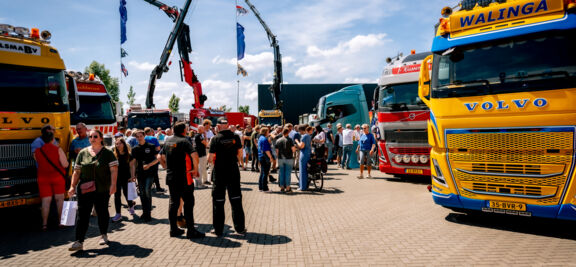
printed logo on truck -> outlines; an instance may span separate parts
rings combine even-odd
[[[508,103],[503,100],[495,102],[486,101],[480,104],[477,102],[467,103],[463,103],[467,110],[471,112],[476,110],[478,106],[484,111],[499,110],[506,110],[510,109],[510,106],[515,107],[520,110],[524,109],[531,104],[539,108],[543,108],[548,105],[548,100],[545,98],[539,98],[532,100],[527,98],[525,99],[517,99],[510,101],[513,103]]]
[[[40,56],[41,54],[41,50],[39,46],[35,46],[18,43],[5,41],[0,41],[0,51],[4,51],[9,52],[18,53],[30,55],[35,55]]]

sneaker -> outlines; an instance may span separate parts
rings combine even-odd
[[[213,184],[209,181],[204,182],[205,185],[209,185]]]
[[[144,222],[150,222],[152,218],[151,219],[151,215],[149,215],[143,214],[140,218],[141,221]]]
[[[366,178],[370,179],[371,178],[373,177],[369,174],[368,174]]]
[[[218,237],[222,237],[223,235],[223,233],[218,233],[214,230],[213,229],[210,233]]]
[[[121,214],[120,213],[116,213],[116,214],[112,219],[113,222],[117,222],[121,220],[122,218]]]
[[[276,173],[279,171],[277,169],[273,169],[272,171],[271,169],[271,173]]]
[[[80,241],[76,241],[67,249],[70,251],[82,251],[83,249],[83,243],[79,242]]]
[[[237,234],[244,235],[247,233],[247,229],[246,228],[242,229],[244,230],[236,231]]]
[[[359,179],[363,179],[364,178],[363,175],[360,175],[356,177]]]
[[[158,187],[156,190],[156,192],[162,193],[166,191],[164,188],[162,188]]]
[[[186,232],[186,237],[190,239],[203,238],[205,237],[205,233],[200,232],[195,229],[190,229],[192,230],[188,230],[187,234]]]
[[[100,239],[98,244],[101,245],[107,245],[109,242],[107,235],[108,234],[103,234]]]
[[[170,233],[170,237],[178,237],[182,235],[185,231],[181,229],[174,229],[176,230],[171,230]]]
[[[276,179],[271,175],[269,175],[269,181],[272,183],[277,181],[277,179]]]
[[[130,215],[135,215],[135,211],[134,206],[136,205],[132,206],[129,208],[129,211]]]

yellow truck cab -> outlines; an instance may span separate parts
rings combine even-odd
[[[448,7],[443,9],[431,50],[433,54],[422,63],[419,84],[419,96],[430,108],[430,119],[428,123],[428,139],[431,146],[432,193],[435,203],[455,210],[478,211],[516,215],[576,220],[576,185],[574,181],[576,122],[576,8],[575,0],[464,0],[455,11]],[[428,65],[431,61],[433,66],[430,74]]]
[[[31,144],[40,134],[40,130],[44,125],[49,124],[55,127],[55,138],[64,151],[68,151],[71,138],[70,127],[70,109],[74,110],[77,106],[76,87],[73,79],[66,79],[64,63],[56,49],[49,45],[51,34],[47,31],[41,32],[36,28],[30,29],[3,24],[0,27],[0,88],[2,96],[0,100],[0,208],[11,207],[39,203],[36,170],[36,165],[31,150]],[[66,88],[67,83],[73,88],[72,93],[68,94]]]

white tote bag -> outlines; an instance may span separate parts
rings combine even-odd
[[[128,194],[127,199],[131,201],[138,199],[139,196],[138,195],[136,187],[136,183],[134,182],[128,182]]]
[[[64,201],[60,223],[61,225],[68,226],[74,226],[76,221],[76,216],[78,207],[78,203],[75,197],[71,197],[69,201]]]

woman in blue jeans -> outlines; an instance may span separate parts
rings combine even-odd
[[[299,163],[300,179],[299,190],[304,191],[308,189],[308,183],[307,164],[310,158],[311,150],[311,136],[314,128],[306,125],[302,125],[299,129],[302,136],[301,141],[296,141],[299,149],[300,149],[300,156]]]
[[[276,141],[276,153],[278,156],[279,178],[279,187],[281,188],[281,192],[291,193],[292,191],[290,186],[291,182],[291,174],[293,166],[295,148],[294,143],[288,136],[290,132],[290,128],[284,128],[282,132],[283,136]]]
[[[263,127],[260,131],[260,136],[258,140],[258,156],[260,161],[261,169],[260,167],[259,190],[262,192],[269,192],[268,183],[268,176],[270,169],[271,163],[276,160],[272,157],[271,150],[271,146],[269,140],[268,142],[268,138],[269,128]]]

